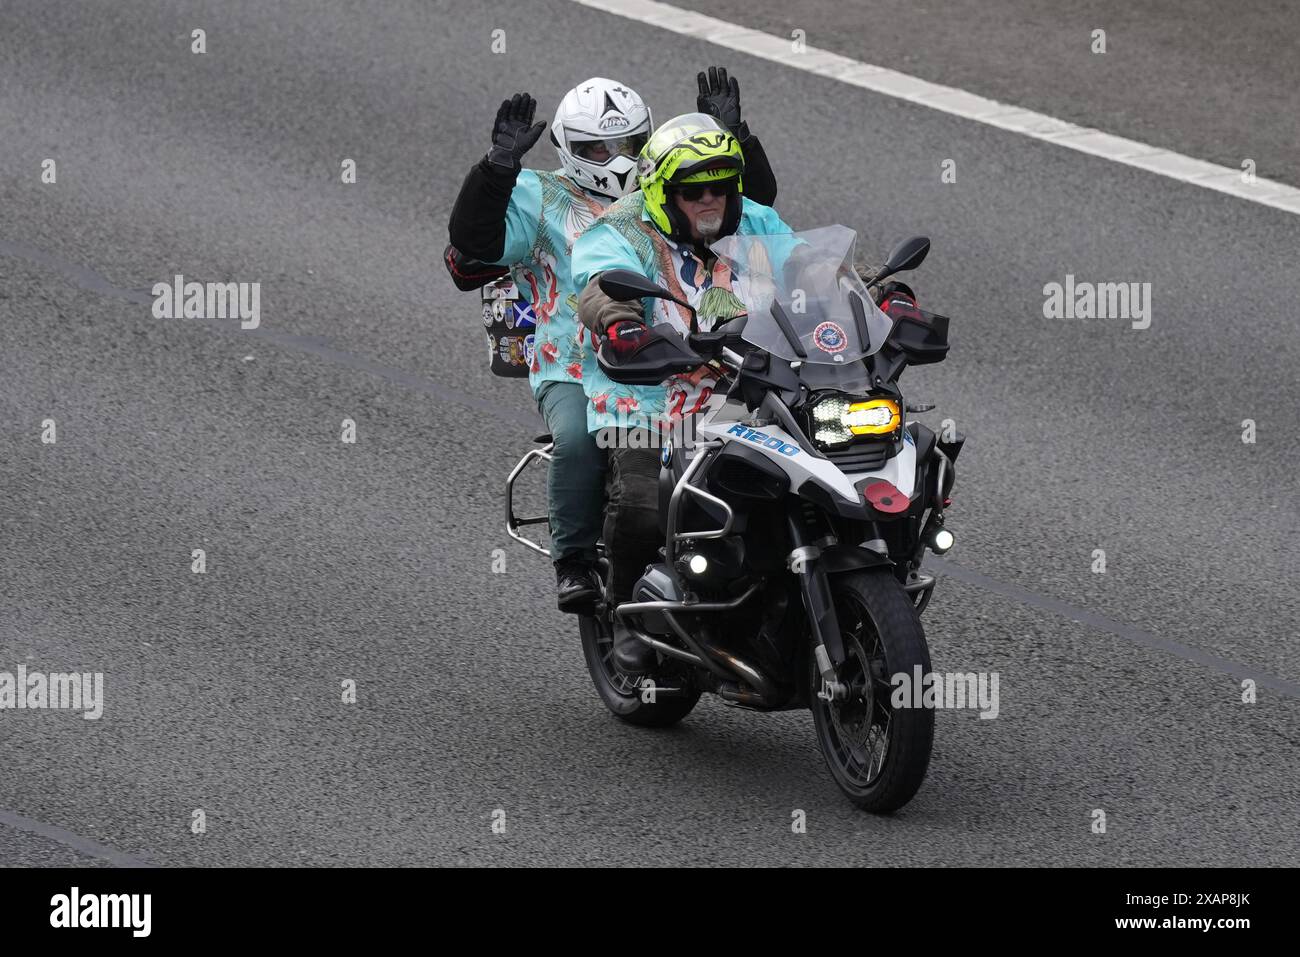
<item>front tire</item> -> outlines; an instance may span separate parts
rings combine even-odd
[[[873,813],[889,813],[905,805],[917,793],[928,767],[933,739],[934,713],[930,708],[893,708],[891,676],[902,672],[911,676],[916,665],[927,675],[931,668],[926,638],[912,602],[888,569],[869,569],[833,576],[831,588],[847,658],[840,670],[840,680],[850,687],[847,698],[831,703],[817,696],[823,683],[812,654],[809,658],[810,699],[818,741],[829,770],[843,793],[858,806]]]

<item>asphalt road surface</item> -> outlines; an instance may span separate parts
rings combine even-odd
[[[462,864],[1295,865],[1300,774],[1300,559],[1295,446],[1300,427],[1300,217],[938,112],[563,0],[487,4],[7,0],[0,9],[0,671],[103,672],[103,714],[0,709],[0,865]],[[871,251],[923,232],[935,247],[914,281],[924,303],[954,317],[949,361],[909,373],[904,385],[968,435],[949,523],[958,537],[925,620],[936,670],[1000,674],[999,716],[940,710],[930,773],[915,800],[890,819],[860,814],[842,798],[821,762],[808,713],[751,714],[707,697],[683,724],[665,733],[626,727],[607,714],[589,683],[572,620],[554,611],[550,565],[508,541],[502,527],[503,478],[542,427],[524,385],[488,374],[476,302],[453,288],[438,262],[451,203],[465,171],[487,148],[496,103],[525,87],[548,115],[566,88],[589,75],[615,76],[638,89],[661,118],[694,108],[694,72],[714,62],[730,67],[780,180],[779,210],[798,228],[845,222]],[[942,13],[898,5],[717,1],[710,14],[950,85],[1234,168],[1253,157],[1261,175],[1298,185],[1295,57],[1300,18],[1293,6],[1094,3],[1056,14],[1013,0]],[[260,324],[153,317],[150,287],[179,273],[190,279],[261,283]],[[1044,318],[1045,284],[1075,281],[1150,283],[1151,321]],[[1088,51],[1096,27],[1107,29],[1108,53]],[[356,160],[356,183],[340,182],[343,160]],[[193,29],[206,30],[206,53],[191,52]],[[528,163],[552,168],[544,140]],[[205,550],[206,574],[191,571],[193,549]]]

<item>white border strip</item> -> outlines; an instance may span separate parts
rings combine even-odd
[[[1300,214],[1300,189],[1257,176],[1252,183],[1243,182],[1243,170],[1225,167],[1020,108],[810,46],[795,53],[793,41],[651,0],[572,0],[581,5],[685,35],[780,64],[1040,140],[1285,211]]]

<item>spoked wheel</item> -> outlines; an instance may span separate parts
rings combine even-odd
[[[682,687],[683,682],[677,679],[654,675],[645,676],[657,687],[653,692],[643,684],[643,677],[625,675],[614,661],[612,628],[608,615],[584,615],[579,618],[582,647],[590,675],[603,702],[614,715],[631,724],[649,727],[667,727],[683,719],[694,707],[700,696],[699,690],[684,688],[679,692],[670,692],[666,689]],[[602,558],[597,567],[603,589],[607,568]]]
[[[903,806],[917,793],[928,766],[933,736],[934,714],[930,708],[893,708],[891,676],[900,673],[911,675],[918,664],[923,675],[930,672],[930,660],[924,634],[911,600],[888,570],[878,569],[835,576],[831,583],[847,658],[840,672],[840,681],[847,686],[847,695],[832,702],[817,696],[823,681],[814,661],[810,660],[811,703],[819,746],[835,781],[848,798],[865,810],[884,814]]]

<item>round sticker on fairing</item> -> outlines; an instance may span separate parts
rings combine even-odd
[[[814,330],[812,336],[813,341],[818,349],[829,354],[841,352],[847,347],[847,336],[844,329],[834,322],[826,321],[818,325]]]

